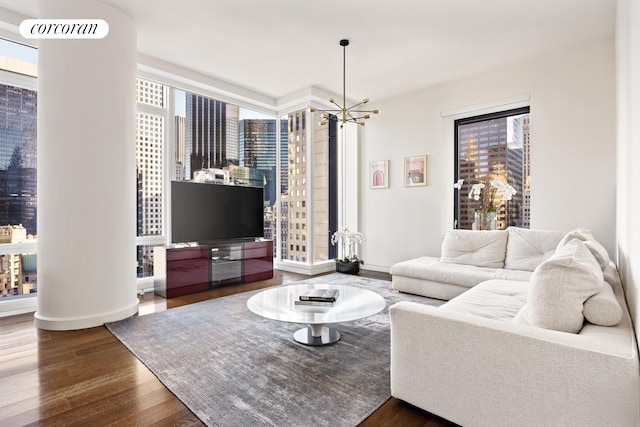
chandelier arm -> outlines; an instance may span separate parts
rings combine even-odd
[[[366,103],[367,102],[363,100],[363,101],[360,102],[355,104],[348,108],[350,110]]]
[[[338,113],[342,111],[342,109],[315,109],[311,112],[317,112],[324,113],[322,112],[331,113]]]

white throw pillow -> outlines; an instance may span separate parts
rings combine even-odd
[[[612,288],[608,283],[605,283],[600,291],[586,300],[584,304],[583,311],[584,317],[592,324],[603,326],[614,326],[618,324],[622,318],[622,309],[616,298]]]
[[[517,270],[534,271],[535,268],[554,254],[559,243],[565,234],[564,232],[544,230],[527,229],[516,227],[507,227],[508,238],[505,262],[505,268]]]
[[[558,244],[558,247],[563,246],[573,239],[577,239],[583,242],[590,251],[603,271],[608,264],[610,263],[610,258],[605,248],[597,241],[589,230],[580,228],[569,232],[567,235],[562,238]]]
[[[527,302],[513,320],[514,323],[519,323],[566,332],[577,333],[581,330],[584,322],[583,309],[584,302],[590,297],[599,292],[604,284],[602,271],[591,253],[581,241],[574,239],[559,248],[554,255],[535,269],[531,277]]]
[[[504,264],[507,239],[507,233],[505,230],[487,231],[482,231],[450,229],[446,234],[442,246],[442,250],[441,261],[446,263],[463,264],[484,267],[503,268]]]

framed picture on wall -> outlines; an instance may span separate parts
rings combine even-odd
[[[380,160],[378,161],[371,161],[369,165],[369,183],[371,189],[389,188],[389,160]]]
[[[404,164],[404,177],[405,187],[426,186],[427,184],[427,155],[418,155],[414,156],[405,157]]]

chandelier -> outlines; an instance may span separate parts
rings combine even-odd
[[[337,103],[333,98],[328,101],[337,107],[337,109],[317,109],[312,107],[308,110],[311,112],[322,112],[322,118],[321,125],[326,125],[330,117],[335,115],[340,122],[341,129],[345,123],[349,122],[358,124],[362,126],[365,126],[365,121],[371,117],[369,113],[378,114],[380,110],[361,110],[357,108],[369,102],[368,97],[358,103],[349,107],[346,106],[346,48],[349,44],[349,39],[343,39],[339,42],[343,49],[343,98],[342,106]]]

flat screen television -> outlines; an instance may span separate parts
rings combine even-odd
[[[175,243],[215,241],[219,240],[242,239],[264,237],[263,189],[258,187],[237,186],[183,181],[171,181],[171,241]]]

